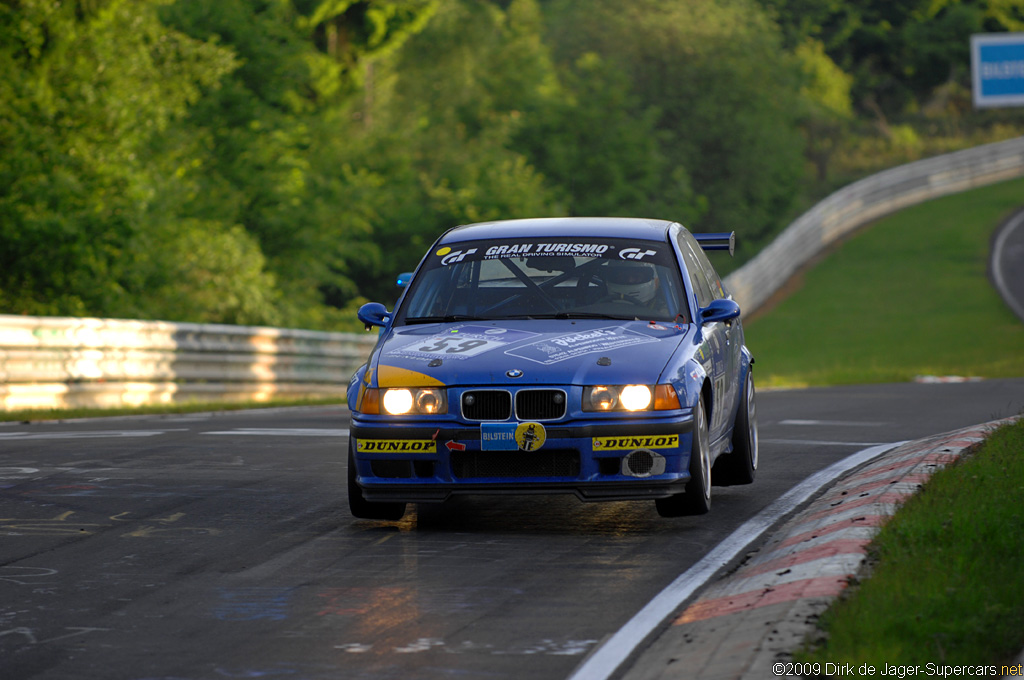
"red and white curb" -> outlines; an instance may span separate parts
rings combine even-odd
[[[665,680],[685,677],[689,680],[743,680],[769,677],[766,673],[779,658],[788,656],[812,632],[815,618],[843,591],[865,560],[866,548],[884,521],[938,469],[951,462],[1009,418],[915,441],[882,444],[857,452],[808,477],[733,532],[663,590],[596,649],[571,674],[568,680],[607,680],[633,661],[621,676],[625,680]],[[769,531],[772,537],[736,571],[713,582],[722,569],[731,564],[752,542]],[[808,505],[789,520],[784,519],[810,501]],[[692,602],[678,615],[682,603]]]
[[[837,483],[790,521],[754,556],[730,577],[711,586],[675,620],[675,626],[793,600],[837,596],[845,589],[864,561],[867,547],[881,526],[909,496],[913,495],[935,471],[953,462],[962,454],[985,439],[988,433],[1007,420],[974,426],[902,445]]]

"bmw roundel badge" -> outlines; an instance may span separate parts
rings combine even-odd
[[[506,372],[507,377],[512,378],[519,378],[523,376],[523,371],[516,369],[511,369]]]

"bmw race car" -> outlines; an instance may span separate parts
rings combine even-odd
[[[392,312],[380,303],[366,303],[357,314],[368,330],[380,326],[380,337],[367,362],[352,376],[347,395],[352,414],[348,460],[348,496],[352,514],[358,518],[396,520],[404,515],[407,503],[441,502],[456,494],[573,493],[583,501],[653,500],[661,516],[704,514],[710,509],[712,486],[752,483],[758,464],[758,441],[751,353],[745,345],[739,307],[726,293],[703,249],[733,249],[733,234],[693,234],[675,222],[628,218],[542,218],[471,224],[447,230],[429,249],[414,273],[399,277],[405,288]]]

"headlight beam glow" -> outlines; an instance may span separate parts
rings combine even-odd
[[[413,402],[413,396],[409,389],[389,389],[384,392],[382,402],[384,409],[388,414],[395,415],[402,415],[407,413],[412,410]]]

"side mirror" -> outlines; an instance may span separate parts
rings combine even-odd
[[[390,320],[390,314],[383,304],[375,302],[367,303],[360,307],[357,313],[357,318],[363,322],[367,331],[371,330],[372,326],[385,326]]]
[[[735,301],[728,299],[716,299],[706,307],[700,310],[699,319],[702,324],[714,322],[722,322],[731,320],[740,316],[741,311],[739,306]]]

